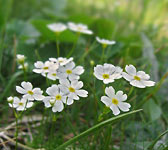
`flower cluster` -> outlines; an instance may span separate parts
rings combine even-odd
[[[132,65],[126,65],[125,70],[127,72],[123,72],[123,69],[122,69],[111,64],[106,64],[106,63],[103,65],[98,65],[95,67],[94,68],[94,74],[96,78],[103,81],[105,85],[113,82],[116,80],[114,79],[119,79],[123,77],[125,79],[130,82],[131,85],[139,88],[143,88],[152,86],[156,85],[154,81],[150,81],[150,76],[143,71],[139,71],[137,72],[135,67]],[[127,95],[122,93],[124,92],[122,91],[118,91],[115,95],[115,91],[113,87],[111,85],[110,87],[106,87],[105,92],[107,95],[108,96],[103,96],[101,97],[101,101],[108,107],[112,110],[114,115],[118,115],[120,112],[120,110],[124,111],[129,111],[129,108],[132,106],[128,103],[124,102],[127,98]]]
[[[68,58],[70,59],[60,57],[58,58],[49,58],[49,60],[45,62],[38,61],[34,64],[35,68],[34,70],[33,68],[33,72],[38,73],[47,78],[54,81],[58,79],[59,80],[59,84],[54,84],[50,87],[47,88],[46,92],[48,95],[43,100],[45,107],[52,107],[52,111],[55,112],[60,112],[62,111],[64,107],[63,103],[67,105],[69,105],[73,104],[74,100],[79,100],[79,97],[87,97],[88,93],[87,91],[80,89],[83,87],[83,83],[84,82],[80,81],[79,82],[80,76],[84,72],[84,68],[81,66],[75,66],[75,63],[73,62],[73,58]]]

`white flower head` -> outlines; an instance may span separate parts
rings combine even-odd
[[[57,58],[58,59],[54,58],[49,58],[49,60],[55,63],[57,63],[61,66],[63,66],[67,64],[72,61],[73,61],[73,58],[71,56],[69,59],[61,57]]]
[[[124,92],[122,91],[118,91],[115,95],[115,91],[113,87],[111,85],[110,87],[106,87],[105,92],[107,96],[103,96],[101,97],[101,101],[108,107],[112,110],[114,115],[118,115],[120,112],[121,109],[124,113],[125,112],[129,111],[129,109],[131,106],[130,104],[125,102],[127,98],[127,95],[122,93]]]
[[[42,95],[43,91],[39,88],[34,88],[33,90],[33,87],[31,83],[29,82],[25,82],[24,80],[21,84],[21,88],[20,86],[16,86],[16,91],[19,93],[23,94],[23,98],[26,99],[31,100],[35,100],[40,101],[44,99],[44,96]]]
[[[51,24],[48,24],[47,26],[50,30],[54,32],[59,33],[67,29],[67,26],[65,24],[61,23],[55,23]]]
[[[67,64],[64,66],[60,66],[58,70],[59,73],[60,71],[60,76],[67,78],[67,77],[71,80],[77,80],[81,77],[79,77],[82,73],[83,75],[84,69],[82,66],[76,66],[75,68],[75,64],[72,60],[71,62]]]
[[[51,86],[52,87],[47,88],[46,93],[50,96],[46,96],[43,100],[44,103],[46,108],[52,107],[52,111],[55,112],[61,112],[64,108],[63,101],[66,101],[66,96],[62,93],[61,93],[59,88],[57,84],[56,86],[55,84]]]
[[[80,23],[81,24],[77,24],[70,22],[68,24],[69,29],[75,32],[86,34],[90,34],[90,35],[94,33],[92,31],[88,29],[88,26]]]
[[[96,40],[100,43],[105,47],[108,45],[113,45],[117,42],[108,40],[104,39],[100,39],[99,37],[96,37]]]
[[[67,104],[68,105],[69,105],[73,104],[74,100],[79,100],[79,97],[86,97],[88,96],[88,92],[86,90],[80,89],[83,87],[83,83],[82,81],[74,80],[70,82],[69,80],[65,79],[64,80],[60,80],[60,85],[59,85],[61,92],[62,92],[67,95],[68,99],[67,97],[67,100],[62,101]]]
[[[27,61],[26,63],[23,63],[23,65],[19,65],[18,68],[19,69],[23,69],[27,70],[28,66],[28,65]]]
[[[14,97],[11,96],[7,98],[7,100],[9,104],[9,105],[11,108],[14,100]]]
[[[41,74],[44,76],[46,76],[46,75],[48,72],[57,70],[59,66],[58,64],[50,61],[47,61],[43,63],[42,61],[38,61],[34,64],[35,68],[34,70],[33,68],[33,72]]]
[[[143,88],[153,86],[155,85],[155,82],[153,81],[148,80],[150,79],[150,76],[143,71],[136,71],[136,68],[132,65],[126,65],[125,70],[127,71],[122,73],[123,78],[130,82],[131,85],[139,88]]]
[[[21,99],[20,99],[17,97],[13,97],[13,103],[9,103],[9,106],[15,108],[16,108],[17,111],[23,111],[27,109],[28,108],[32,107],[33,106],[33,102],[29,102],[28,100],[23,98]]]
[[[23,64],[25,60],[25,56],[20,54],[18,54],[16,55],[17,59],[17,60],[19,64]]]
[[[106,64],[106,63],[103,65],[98,65],[95,67],[94,68],[94,74],[97,79],[102,80],[103,80],[104,84],[106,84],[114,82],[115,79],[120,79],[122,76],[122,69],[119,67],[115,67],[115,66],[111,64]]]

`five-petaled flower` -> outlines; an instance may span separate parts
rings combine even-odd
[[[23,111],[27,109],[28,108],[32,107],[33,106],[33,102],[31,102],[24,98],[20,99],[17,97],[10,97],[8,98],[9,106],[15,108],[16,108],[17,111]],[[10,100],[12,99],[12,103],[11,101],[9,103],[9,99]]]
[[[105,90],[105,92],[107,96],[103,96],[101,97],[101,101],[108,107],[112,110],[114,115],[118,115],[120,112],[121,109],[124,113],[125,112],[129,111],[129,109],[131,106],[129,103],[123,102],[126,101],[127,97],[127,95],[122,93],[124,92],[122,91],[118,91],[115,95],[115,91],[113,87],[111,85],[110,87],[106,87]]]
[[[128,81],[129,81],[131,85],[139,88],[143,88],[153,86],[155,85],[155,82],[153,81],[148,80],[150,79],[150,76],[143,71],[139,71],[137,72],[135,67],[132,65],[126,65],[125,70],[127,71],[122,73],[123,78],[124,78]]]
[[[76,80],[70,81],[66,79],[63,80],[60,80],[60,84],[59,87],[62,93],[63,92],[66,96],[67,94],[67,99],[62,102],[67,103],[65,104],[69,105],[73,104],[74,100],[79,100],[79,97],[86,97],[88,96],[88,92],[85,90],[80,89],[83,87],[83,82],[81,81]]]
[[[109,45],[113,45],[117,42],[104,39],[100,39],[99,37],[96,37],[96,40],[100,43],[102,44],[103,48],[106,48],[108,44]]]
[[[22,87],[18,86],[16,86],[16,91],[19,93],[23,94],[23,98],[25,99],[32,100],[36,100],[40,101],[44,99],[44,96],[42,95],[43,91],[39,88],[34,88],[33,90],[33,87],[31,83],[29,82],[25,82],[24,80],[21,84]]]
[[[44,103],[46,108],[52,107],[52,111],[55,112],[61,112],[64,108],[63,102],[66,101],[66,97],[60,90],[58,86],[59,85],[55,85],[55,84],[51,86],[52,87],[47,88],[46,93],[50,96],[46,96],[43,100]]]
[[[122,69],[119,67],[115,67],[115,66],[111,64],[106,64],[106,63],[103,65],[98,65],[95,67],[94,68],[94,74],[97,79],[102,80],[103,80],[104,84],[108,84],[109,83],[114,82],[115,79],[120,79],[122,77],[121,72],[122,74]]]
[[[81,24],[77,24],[70,22],[68,24],[69,29],[75,32],[86,34],[92,34],[94,33],[90,30],[89,30],[87,25],[83,24],[79,23]]]

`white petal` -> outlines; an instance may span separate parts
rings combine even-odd
[[[52,108],[53,113],[54,112],[58,112],[56,111],[61,112],[63,110],[64,106],[62,102],[60,101],[56,101],[56,102]]]
[[[24,111],[22,110],[27,109],[23,106],[20,106],[15,109],[18,111]]]
[[[33,72],[38,73],[42,73],[42,69],[33,69]]]
[[[71,83],[72,87],[78,90],[79,89],[83,87],[83,82],[81,81],[72,81]]]
[[[111,85],[110,87],[106,87],[105,90],[105,92],[107,95],[108,96],[111,98],[113,98],[115,94],[115,91],[113,87]]]
[[[57,85],[53,84],[55,85],[50,86],[52,87],[47,88],[46,93],[51,96],[56,96],[56,95],[59,91],[57,90],[59,90]]]
[[[112,100],[106,96],[102,96],[101,99],[101,100],[107,107],[111,107],[110,106],[112,102]]]
[[[34,66],[37,68],[43,68],[44,66],[43,62],[41,61],[36,61],[38,62],[34,63]]]
[[[79,75],[80,75],[84,72],[84,68],[81,66],[77,66],[76,68],[72,70],[73,73]]]
[[[29,94],[25,94],[24,96],[23,94],[23,98],[29,100],[34,100],[34,97],[33,96]]]
[[[25,94],[27,93],[26,90],[25,90],[19,86],[16,86],[16,90],[18,93]]]
[[[85,90],[76,90],[76,94],[80,96],[81,97],[87,97],[88,96],[88,92]]]
[[[32,90],[32,88],[33,88],[31,83],[30,82],[26,82],[24,80],[21,84],[24,89],[28,91],[28,90]]]
[[[110,107],[110,108],[113,112],[114,115],[118,115],[120,112],[119,108],[115,105],[113,103]]]
[[[155,84],[155,82],[153,81],[148,81],[142,80],[141,83],[142,81],[143,85],[150,87],[150,86],[154,86]]]
[[[29,108],[33,106],[33,102],[28,102],[26,106],[26,108]]]
[[[128,74],[124,72],[122,72],[122,74],[123,78],[127,80],[128,81],[130,81],[134,79],[134,76]]]
[[[72,98],[68,98],[66,104],[69,105],[73,104],[74,100]]]
[[[139,88],[145,88],[145,84],[144,86],[143,83],[141,81],[133,80],[130,82],[131,85]]]
[[[73,74],[73,73],[69,75],[69,80],[71,81],[75,80],[79,80],[80,76],[79,78],[79,75]]]
[[[118,105],[118,106],[121,110],[125,112],[128,111],[130,110],[128,109],[132,106],[128,103],[124,102],[120,102]]]
[[[105,79],[103,80],[104,84],[106,84],[114,82],[114,79]]]
[[[136,75],[136,68],[132,65],[126,65],[125,70],[126,70],[128,74],[132,75]]]
[[[141,79],[148,80],[150,79],[150,76],[143,71],[138,71],[137,74],[137,76],[141,78]]]
[[[67,87],[70,87],[70,83],[69,80],[65,79],[64,80],[62,79],[59,81],[61,85],[63,85]]]
[[[66,65],[66,69],[70,69],[71,70],[75,67],[75,63],[73,62],[71,62]]]
[[[51,107],[51,105],[49,101],[51,98],[52,97],[45,97],[43,100],[43,101],[45,105],[45,107],[48,107],[46,108]]]
[[[35,100],[41,101],[42,100],[46,97],[45,96],[37,94],[34,94],[33,96]]]

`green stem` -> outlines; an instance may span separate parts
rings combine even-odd
[[[21,64],[23,68],[24,77],[24,81],[27,81],[26,69],[24,65],[24,63]]]
[[[58,37],[56,40],[57,53],[57,57],[61,56],[60,55],[60,51]]]
[[[39,54],[38,49],[36,49],[35,52],[36,55],[38,60],[41,60],[41,58]]]
[[[132,86],[128,94],[128,97],[133,93],[134,87]]]
[[[16,128],[15,137],[16,139],[15,150],[17,150],[18,144],[18,118],[16,116]]]
[[[72,55],[77,44],[80,36],[80,33],[77,33],[77,38],[73,44],[73,46],[71,50],[70,51],[67,56],[68,58]]]
[[[106,46],[102,45],[102,54],[101,61],[103,64],[104,60],[104,57]]]

